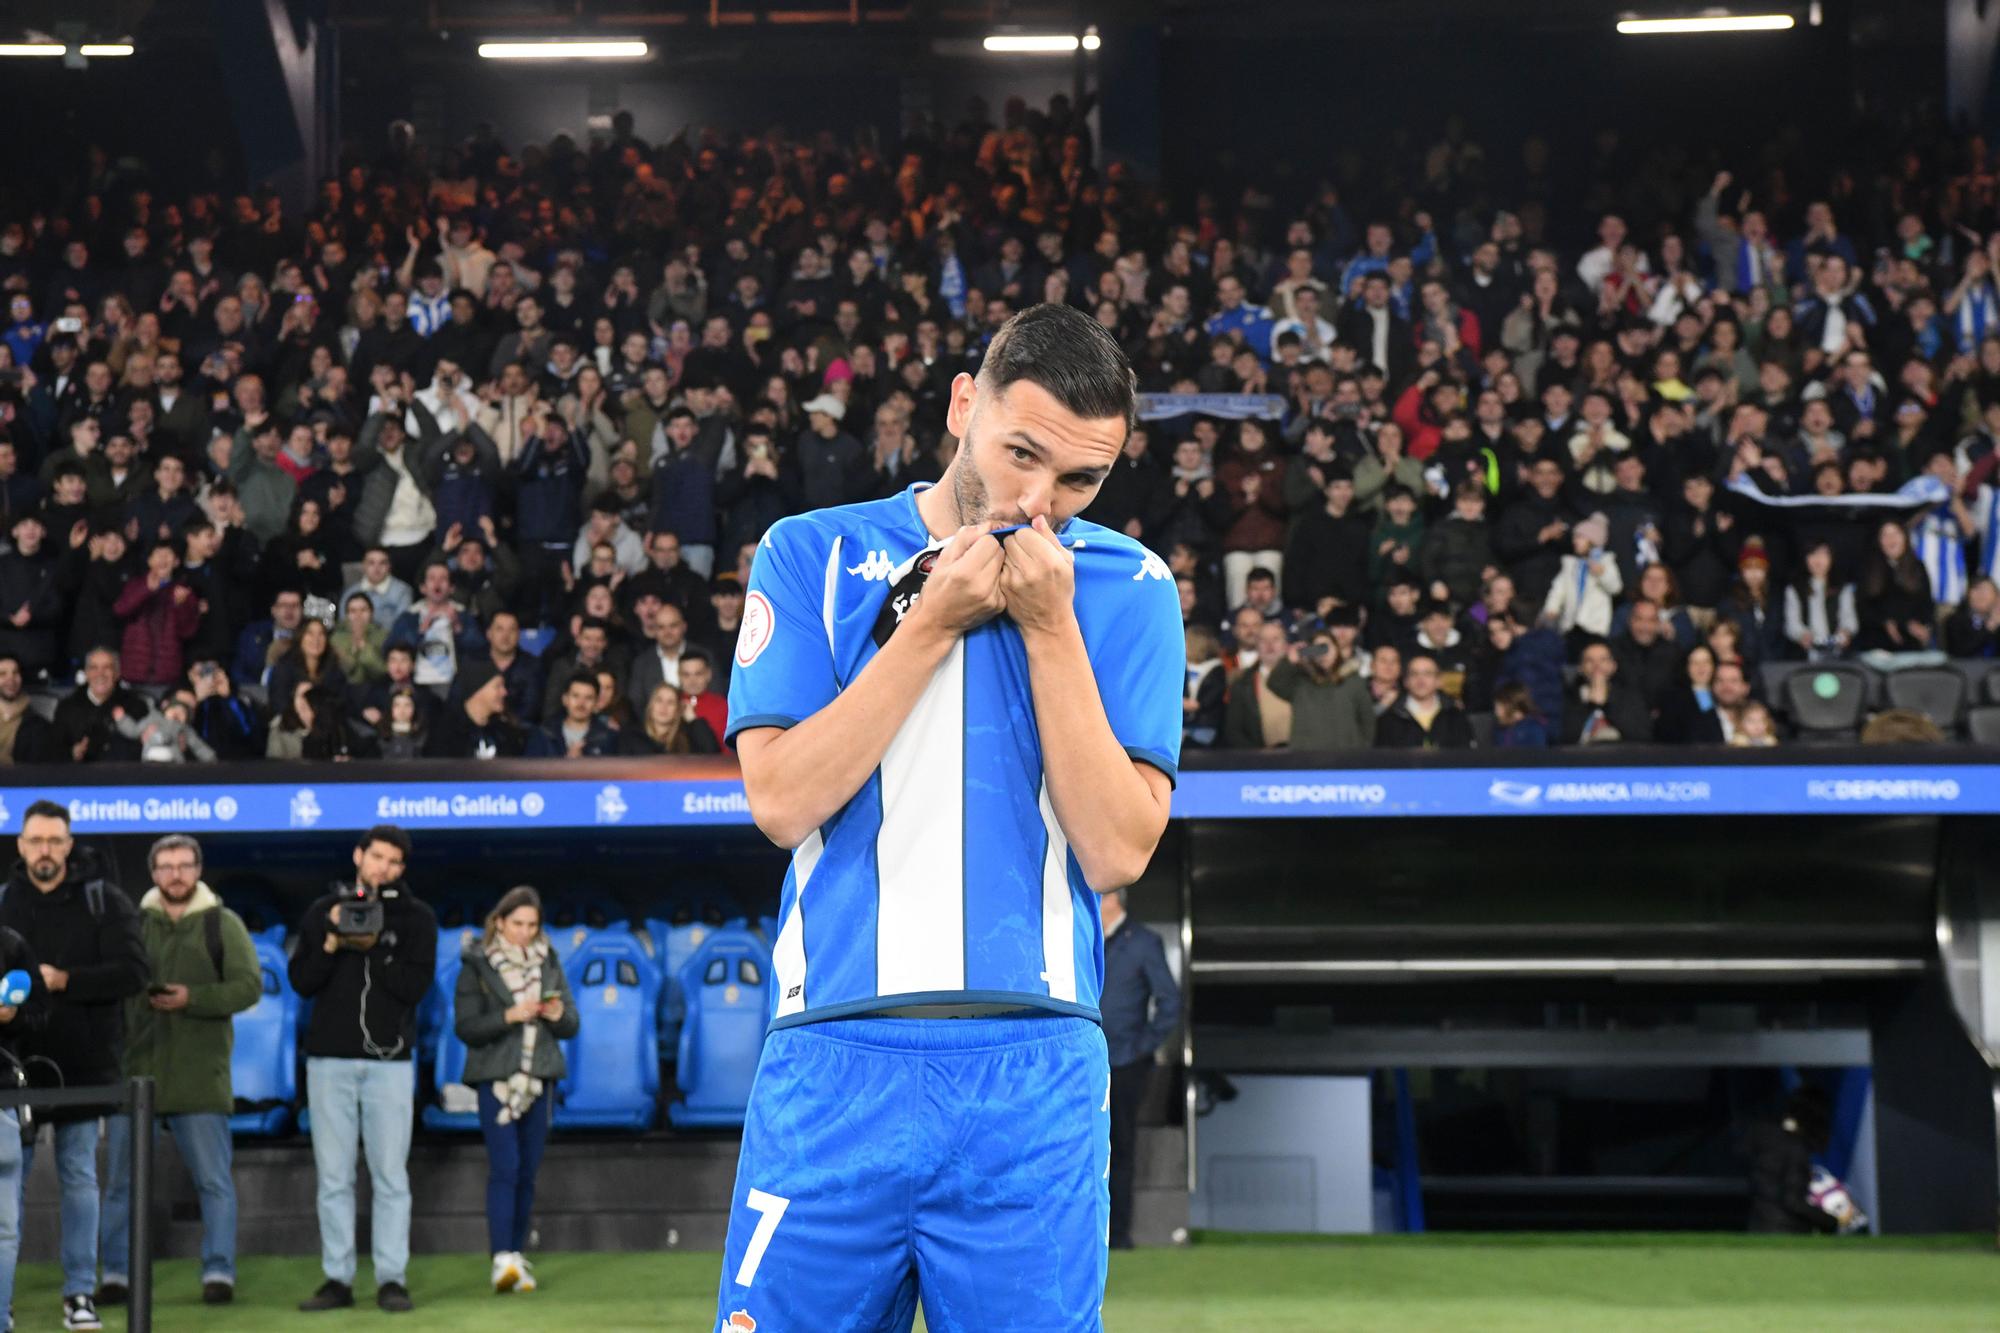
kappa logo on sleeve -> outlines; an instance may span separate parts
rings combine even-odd
[[[734,658],[740,667],[749,667],[769,645],[774,634],[775,618],[771,604],[762,592],[752,590],[746,598]]]
[[[1138,572],[1133,575],[1133,581],[1141,581],[1149,577],[1161,580],[1172,581],[1173,577],[1171,570],[1157,554],[1148,551],[1143,558]]]
[[[721,1333],[754,1333],[758,1326],[756,1319],[744,1310],[740,1309],[731,1313],[722,1326]]]

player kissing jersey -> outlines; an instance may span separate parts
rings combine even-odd
[[[1096,1018],[1104,963],[1097,903],[1056,820],[1046,787],[1025,646],[1018,629],[1003,615],[962,636],[936,670],[872,776],[846,805],[795,849],[784,885],[774,950],[774,1028],[912,1005],[990,1003]],[[921,484],[889,498],[786,518],[770,529],[756,553],[731,675],[728,731],[796,725],[824,708],[859,674],[913,606],[942,541],[931,537],[915,505]],[[1177,773],[1185,650],[1175,583],[1161,559],[1125,534],[1072,518],[1057,535],[1075,559],[1075,613],[1111,730],[1128,755],[1173,776]]]

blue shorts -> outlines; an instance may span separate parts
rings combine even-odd
[[[720,1284],[717,1329],[728,1333],[908,1333],[919,1298],[931,1333],[1099,1333],[1106,1274],[1109,1216],[1108,1055],[1101,1029],[1089,1019],[1054,1015],[1023,1018],[857,1018],[773,1030],[766,1039],[747,1114]]]

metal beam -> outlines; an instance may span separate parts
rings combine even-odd
[[[1687,1027],[1594,1031],[1528,1029],[1451,1029],[1388,1027],[1342,1027],[1314,1033],[1231,1027],[1199,1027],[1192,1037],[1196,1068],[1221,1072],[1336,1073],[1391,1067],[1558,1068],[1681,1068],[1798,1066],[1805,1067],[1853,1067],[1871,1064],[1870,1037],[1865,1028],[1712,1032]]]

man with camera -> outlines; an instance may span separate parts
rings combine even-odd
[[[354,1192],[357,1147],[365,1148],[373,1193],[372,1237],[377,1306],[389,1312],[413,1309],[406,1283],[411,1199],[407,1171],[414,1107],[415,1010],[432,984],[437,937],[436,917],[406,886],[404,876],[411,845],[407,833],[393,825],[377,825],[359,837],[353,855],[356,877],[311,904],[300,927],[288,974],[299,995],[315,1001],[304,1041],[325,1283],[299,1308],[312,1312],[353,1306],[355,1273]]]
[[[176,1143],[197,1189],[203,1226],[200,1278],[204,1304],[227,1304],[234,1295],[237,1203],[233,1181],[231,1143],[233,1016],[256,1005],[261,993],[261,972],[247,927],[201,879],[201,848],[194,838],[177,833],[155,841],[147,856],[153,887],[140,901],[141,935],[153,978],[145,993],[126,1001],[126,1076],[150,1076],[156,1083],[156,1110]],[[130,1116],[116,1113],[107,1120],[106,1174],[100,1243],[105,1275],[98,1291],[99,1305],[125,1304],[128,1292],[130,1209]]]
[[[62,805],[43,800],[25,810],[18,840],[20,857],[0,892],[0,925],[19,934],[39,961],[35,981],[49,994],[49,1021],[22,1044],[25,1057],[41,1057],[59,1069],[63,1086],[114,1085],[120,1079],[124,1002],[144,989],[149,973],[136,911],[90,850],[75,848],[68,812]],[[64,1328],[100,1329],[94,1302],[97,1280],[99,1204],[96,1164],[100,1114],[91,1108],[61,1108],[42,1115],[53,1124],[60,1195]],[[24,1142],[20,1179],[25,1183],[32,1166],[34,1146]]]

